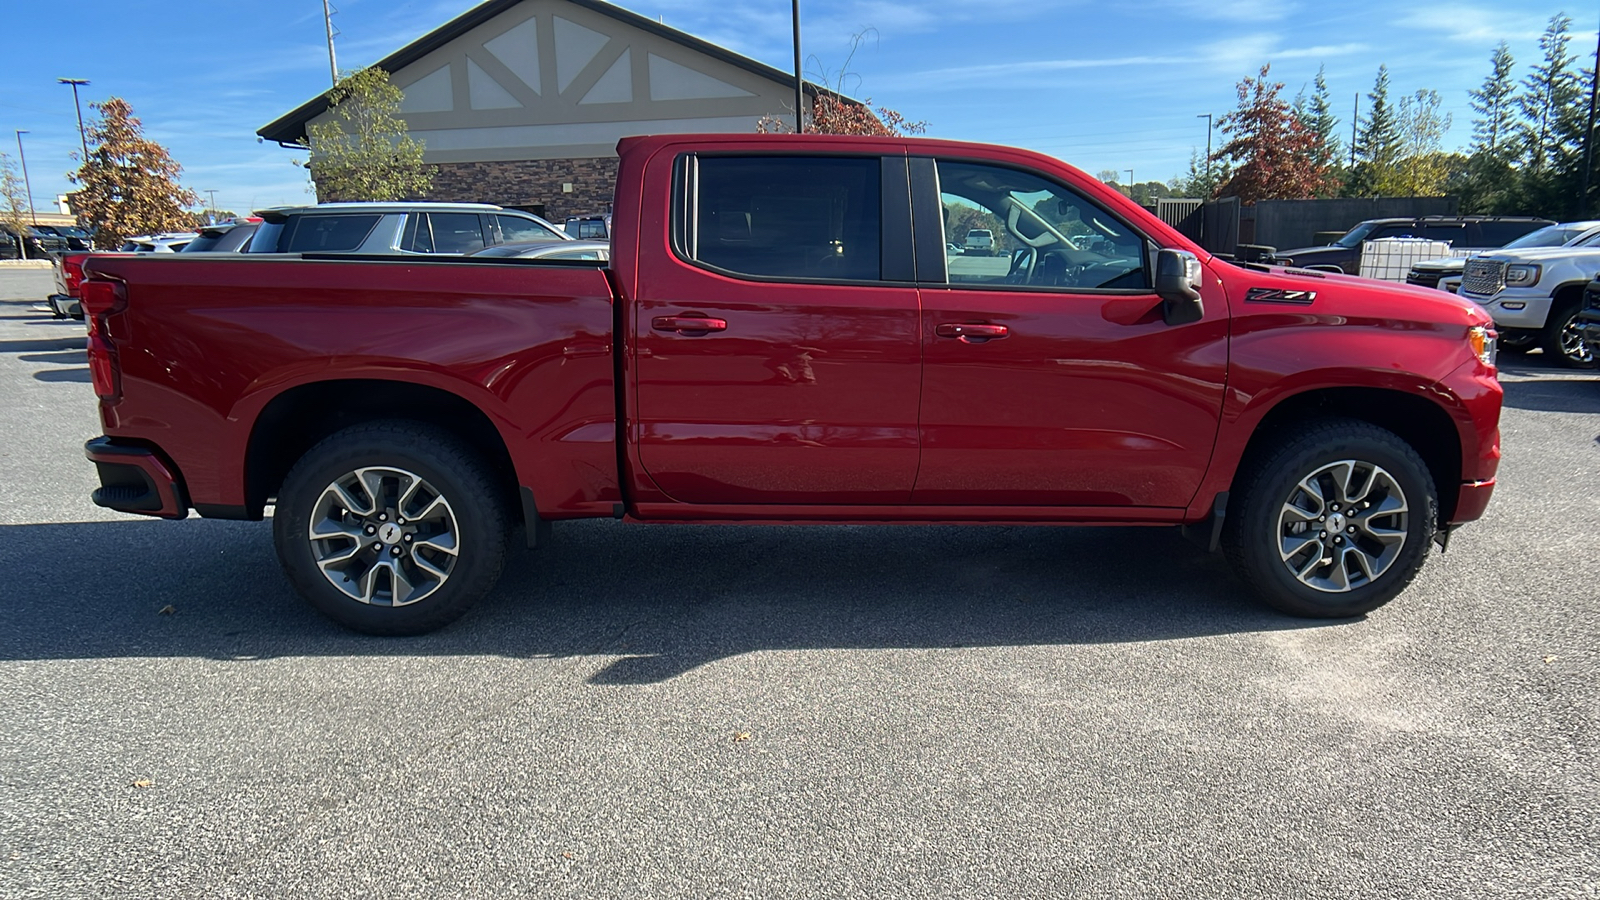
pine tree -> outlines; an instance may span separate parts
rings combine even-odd
[[[118,247],[127,236],[186,230],[191,220],[184,208],[198,204],[197,194],[177,184],[182,168],[161,145],[144,138],[141,122],[124,99],[113,97],[103,102],[89,104],[100,118],[87,128],[90,155],[78,171],[67,176],[81,186],[74,200],[79,216],[96,228],[95,246],[107,249]]]
[[[1307,117],[1305,123],[1317,139],[1314,157],[1318,165],[1328,174],[1326,187],[1316,195],[1322,197],[1335,196],[1342,180],[1337,174],[1340,167],[1342,144],[1337,133],[1338,119],[1334,116],[1325,76],[1325,67],[1321,65],[1313,81],[1314,89],[1306,111]]]
[[[1237,85],[1238,108],[1218,120],[1217,127],[1232,137],[1213,157],[1234,161],[1235,167],[1229,180],[1220,190],[1221,194],[1238,196],[1245,204],[1264,199],[1299,199],[1312,197],[1325,186],[1326,173],[1315,158],[1315,135],[1296,119],[1289,103],[1280,98],[1283,83],[1269,81],[1270,64],[1262,66],[1258,78],[1245,77]]]
[[[305,142],[312,154],[306,165],[310,168],[319,200],[386,201],[423,197],[432,185],[432,169],[423,163],[423,145],[409,135],[405,121],[399,115],[403,93],[389,81],[389,73],[375,66],[345,75],[329,93],[327,120],[308,123]]]
[[[1372,92],[1368,94],[1369,112],[1364,120],[1359,120],[1359,129],[1355,144],[1355,151],[1358,164],[1347,184],[1348,191],[1360,194],[1381,193],[1384,185],[1393,182],[1395,167],[1401,157],[1402,145],[1402,133],[1393,108],[1388,101],[1389,77],[1386,65],[1380,65]]]
[[[1516,100],[1523,119],[1516,128],[1520,154],[1525,169],[1538,174],[1546,167],[1552,154],[1552,136],[1556,131],[1561,111],[1581,100],[1582,88],[1578,75],[1572,69],[1575,58],[1569,50],[1571,18],[1559,13],[1552,17],[1540,41],[1543,63],[1534,67],[1523,83],[1523,90]]]
[[[1472,153],[1485,153],[1493,157],[1504,159],[1511,155],[1516,114],[1513,96],[1515,89],[1512,73],[1514,60],[1505,41],[1501,41],[1491,55],[1492,71],[1480,89],[1469,91],[1471,107],[1477,115],[1473,125]]]

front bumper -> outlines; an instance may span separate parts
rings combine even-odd
[[[91,498],[96,505],[121,512],[177,519],[186,518],[189,504],[182,480],[175,467],[155,450],[146,447],[117,444],[107,437],[98,437],[85,444],[85,457],[96,465],[102,486],[94,491]]]
[[[1490,501],[1496,482],[1492,478],[1484,482],[1468,482],[1461,484],[1455,509],[1446,525],[1453,526],[1478,520],[1482,517]]]
[[[1544,327],[1553,303],[1552,297],[1537,286],[1522,288],[1506,288],[1494,296],[1487,296],[1461,291],[1460,295],[1481,305],[1492,317],[1496,325],[1502,327],[1538,330]]]
[[[1600,350],[1600,307],[1591,306],[1579,312],[1576,322],[1579,331],[1585,342],[1593,349]]]

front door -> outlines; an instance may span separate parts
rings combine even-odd
[[[674,161],[675,196],[672,247],[641,249],[641,270],[652,273],[638,285],[635,308],[637,442],[641,465],[659,490],[677,502],[696,504],[905,504],[911,496],[918,455],[917,409],[921,371],[918,300],[910,262],[910,211],[904,156],[688,155]]]
[[[1189,325],[1169,326],[1162,320],[1160,299],[1151,291],[1151,247],[1146,239],[1117,217],[1061,183],[1024,170],[969,162],[915,160],[918,227],[960,237],[976,229],[992,230],[995,245],[987,254],[949,248],[941,284],[924,283],[921,295],[925,366],[921,410],[922,455],[913,502],[931,504],[1109,507],[1184,507],[1191,501],[1208,464],[1218,426],[1227,363],[1227,308],[1214,278],[1204,290],[1205,317]]]

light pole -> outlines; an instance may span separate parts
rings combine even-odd
[[[84,128],[78,91],[79,86],[88,86],[90,82],[84,79],[58,78],[58,83],[67,84],[72,86],[83,154],[80,164],[87,165],[87,159],[88,155]]]
[[[1207,121],[1207,145],[1205,174],[1208,190],[1211,186],[1211,164],[1212,132],[1213,118],[1212,114],[1198,114],[1196,118],[1205,118]]]
[[[25,155],[23,151],[23,144],[21,136],[31,132],[24,130],[16,130],[16,137],[25,184],[30,217],[32,224],[37,225],[37,218],[34,208],[30,182],[27,170]]]
[[[332,85],[336,88],[339,82],[334,43],[336,33],[331,21],[331,17],[334,11],[330,5],[329,0],[323,0],[326,35]]]
[[[803,98],[799,4],[799,0],[792,0],[792,18],[794,54],[796,134],[803,133]]]
[[[1133,199],[1134,187],[1134,177],[1133,179],[1134,170],[1130,168],[1123,170],[1129,175],[1128,192],[1129,199]]]
[[[211,224],[215,224],[217,208],[215,200],[216,189],[209,189],[205,191],[210,196],[210,218],[213,220]]]

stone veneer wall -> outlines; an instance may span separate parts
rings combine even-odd
[[[490,203],[506,207],[525,207],[543,203],[544,217],[560,225],[568,216],[602,215],[610,212],[618,167],[618,159],[605,158],[445,163],[437,164],[432,190],[425,199],[434,201]],[[571,193],[564,192],[563,185],[569,183],[573,185]]]

